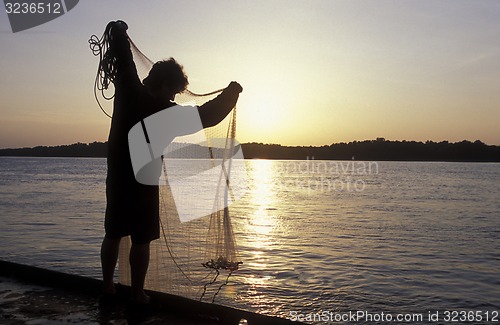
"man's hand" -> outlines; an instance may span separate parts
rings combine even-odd
[[[236,81],[232,81],[228,86],[228,90],[235,91],[233,92],[241,93],[243,90],[242,86],[237,82]]]
[[[121,31],[126,31],[128,30],[128,26],[125,22],[121,20],[116,20],[114,24],[114,28],[115,28]]]
[[[124,21],[118,20],[116,21],[111,22],[108,24],[108,28],[110,28],[111,35],[127,35],[126,31],[128,30],[128,26]]]

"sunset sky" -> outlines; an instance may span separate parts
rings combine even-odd
[[[481,140],[488,144],[500,145],[500,1],[472,0],[380,0],[374,1],[338,0],[196,1],[164,1],[82,0],[74,9],[57,19],[29,30],[13,34],[2,6],[0,12],[0,148],[106,141],[111,121],[99,109],[92,93],[98,59],[91,54],[87,41],[92,34],[101,35],[108,21],[122,19],[129,24],[129,34],[141,50],[153,60],[174,57],[183,65],[190,79],[190,90],[205,93],[225,86],[234,79],[244,87],[238,105],[237,139],[241,142],[279,143],[285,145],[321,145],[382,137],[392,140],[442,141]]]

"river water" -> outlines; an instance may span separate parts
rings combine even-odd
[[[243,264],[220,294],[220,303],[261,313],[317,323],[335,323],[328,315],[364,311],[372,313],[413,313],[427,316],[429,312],[466,311],[495,313],[500,306],[500,164],[419,162],[396,162],[247,160],[246,164],[248,179],[248,192],[231,207],[233,226]],[[106,160],[89,158],[33,158],[1,157],[0,165],[0,259],[98,278],[100,274],[99,251],[102,238],[105,194]]]

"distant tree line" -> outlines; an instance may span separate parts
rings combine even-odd
[[[357,141],[346,143],[337,143],[320,147],[306,146],[287,147],[275,144],[249,143],[242,146],[245,158],[286,159],[304,159],[329,160],[340,160],[389,161],[460,161],[483,162],[500,162],[500,146],[487,145],[478,140],[474,142],[466,141],[451,143],[447,141],[437,142],[429,141],[425,142],[407,141],[388,141],[381,137],[375,140]]]
[[[473,142],[467,141],[452,143],[447,141],[437,142],[429,141],[425,142],[407,141],[388,141],[381,137],[375,140],[357,141],[346,143],[338,143],[322,146],[284,146],[277,144],[249,143],[242,144],[243,155],[247,159],[259,158],[264,159],[291,159],[342,160],[401,161],[459,161],[482,162],[500,162],[500,146],[487,145],[478,140]],[[69,145],[53,146],[39,146],[31,148],[0,149],[0,156],[28,156],[51,157],[106,157],[107,151],[107,143],[100,142],[86,143],[77,143]]]
[[[38,146],[30,148],[0,149],[0,156],[22,156],[45,157],[107,157],[107,143],[103,142],[94,142],[89,144],[81,143],[77,143],[68,145],[52,146]]]

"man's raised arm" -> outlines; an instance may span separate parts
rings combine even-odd
[[[233,81],[224,89],[222,93],[212,100],[207,102],[199,107],[198,110],[201,120],[203,127],[206,128],[214,126],[221,122],[231,111],[236,104],[239,94],[243,90],[240,84]]]

